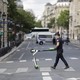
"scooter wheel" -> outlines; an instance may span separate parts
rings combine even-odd
[[[39,69],[39,68],[38,64],[36,67],[35,65],[35,69]]]

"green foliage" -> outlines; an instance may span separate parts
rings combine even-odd
[[[35,27],[42,27],[41,20],[39,20],[35,22]]]
[[[51,28],[55,26],[55,18],[52,18],[50,21],[50,23],[48,23],[48,27]]]
[[[68,28],[69,26],[69,11],[67,10],[63,10],[65,11],[61,11],[60,15],[57,20],[57,25],[61,27]]]
[[[21,24],[24,24],[24,28],[29,29],[33,28],[35,23],[35,18],[33,14],[27,11],[23,10],[18,10],[17,21],[18,22]]]
[[[21,25],[22,23],[23,25],[24,26],[22,30],[24,31],[28,31],[35,26],[35,18],[34,14],[28,11],[23,10],[21,9],[17,9],[17,7],[15,1],[17,0],[8,0],[8,17],[15,21],[17,23]],[[19,27],[16,27],[17,30],[19,30]]]
[[[17,14],[16,4],[15,1],[17,0],[7,0],[8,2],[8,17],[13,18],[11,19],[15,19],[15,18]]]

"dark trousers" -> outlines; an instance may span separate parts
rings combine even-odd
[[[56,67],[59,61],[60,58],[64,63],[66,67],[70,67],[69,66],[67,62],[63,56],[63,50],[59,50],[58,52],[57,50],[56,60],[54,66],[55,67]]]

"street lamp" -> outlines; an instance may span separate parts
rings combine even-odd
[[[0,29],[1,27],[1,23],[2,21],[1,16],[2,12],[0,10]],[[0,49],[1,47],[1,31],[0,33]]]
[[[4,40],[5,28],[5,21],[6,15],[4,11],[2,15],[3,23],[3,48],[4,46]]]

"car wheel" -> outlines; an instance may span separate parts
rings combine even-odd
[[[36,44],[38,44],[38,41],[36,41]]]
[[[42,45],[43,45],[43,41],[40,41],[39,44]]]

